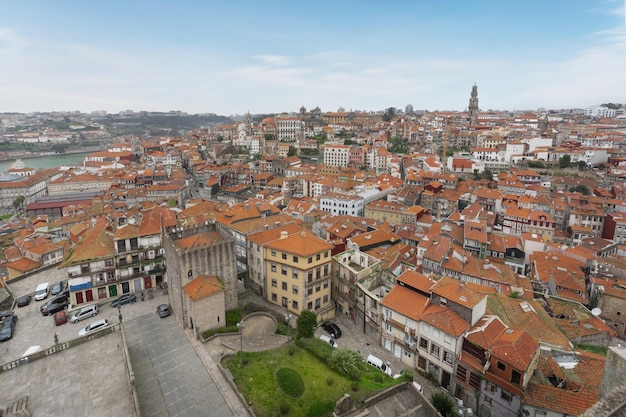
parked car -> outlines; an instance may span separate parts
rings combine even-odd
[[[116,299],[112,302],[111,303],[111,307],[116,308],[122,305],[130,303],[135,303],[136,301],[136,295],[134,294],[124,294]]]
[[[335,323],[325,322],[321,325],[323,329],[323,330],[329,333],[334,339],[341,337],[342,333],[340,329]]]
[[[55,312],[54,318],[54,322],[56,326],[58,326],[67,323],[68,319],[68,315],[66,311],[63,310],[56,313]]]
[[[10,315],[5,317],[0,330],[0,341],[6,341],[12,338],[15,329],[15,325],[18,319],[18,315]]]
[[[321,334],[319,338],[323,341],[327,343],[331,346],[335,348],[338,348],[338,346],[334,339],[325,335]]]
[[[32,297],[31,295],[26,295],[19,297],[16,301],[18,307],[24,307],[30,304]]]
[[[11,311],[0,311],[0,322],[5,318],[9,316],[11,316],[15,314]]]
[[[47,316],[53,314],[66,308],[69,304],[68,298],[64,295],[57,295],[40,306],[40,311],[42,315]]]
[[[92,317],[98,314],[98,308],[97,304],[91,304],[82,307],[77,311],[73,314],[70,320],[72,323],[76,323],[90,317]]]
[[[61,293],[64,289],[64,282],[62,281],[56,281],[53,285],[51,290],[50,293],[52,295],[56,295]]]
[[[168,304],[162,304],[157,306],[157,314],[158,314],[160,318],[164,318],[170,316],[170,309]]]
[[[99,330],[106,328],[108,325],[108,320],[104,319],[100,319],[91,323],[84,328],[79,331],[79,337],[80,337],[91,334]]]

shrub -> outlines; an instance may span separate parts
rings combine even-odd
[[[328,365],[328,359],[334,348],[329,345],[329,344],[316,338],[306,339],[299,338],[301,339],[295,339],[295,344],[300,347],[306,350],[324,363]]]
[[[352,391],[357,392],[359,389],[359,383],[357,381],[353,381],[351,384],[351,387]]]
[[[363,359],[358,352],[342,348],[330,348],[332,349],[327,362],[329,367],[336,372],[341,375],[350,377],[352,379],[359,379],[364,365]]]
[[[242,363],[243,365],[247,365],[249,361],[247,357],[243,356],[245,357],[242,357]]]
[[[280,405],[280,412],[282,415],[286,415],[289,413],[290,407],[288,403],[284,402],[283,401]]]
[[[383,381],[383,377],[381,373],[376,373],[373,378],[375,382],[380,383],[384,382]]]
[[[412,370],[411,369],[407,369],[403,371],[402,376],[403,380],[409,382],[413,382],[414,378],[414,374]]]
[[[430,396],[430,401],[434,408],[444,417],[456,417],[455,409],[456,403],[454,399],[445,393],[441,392],[435,392]]]
[[[329,375],[326,379],[326,384],[330,386],[333,385],[334,381],[333,377]]]
[[[231,310],[226,312],[226,326],[234,326],[241,321],[242,315],[243,312],[241,308],[236,308],[238,309]]]
[[[297,397],[301,396],[304,391],[304,383],[300,375],[294,370],[290,368],[280,368],[276,373],[278,384],[283,391],[288,395],[292,397]]]

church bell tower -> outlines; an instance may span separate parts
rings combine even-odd
[[[474,83],[469,101],[468,114],[469,112],[469,120],[470,124],[475,124],[477,120],[478,106],[478,98],[477,87],[476,83]]]

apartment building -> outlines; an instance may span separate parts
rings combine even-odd
[[[346,145],[336,144],[326,144],[324,148],[324,164],[327,165],[339,167],[346,167],[349,165],[350,157],[350,146]]]
[[[364,211],[364,201],[363,197],[356,195],[334,193],[321,196],[320,201],[320,206],[321,210],[326,211],[335,216],[339,215],[362,216]]]
[[[105,219],[94,220],[90,228],[62,263],[60,267],[66,267],[69,283],[71,303],[75,305],[102,300],[124,294],[151,289],[164,282],[165,272],[164,251],[162,247],[161,230],[164,225],[161,218],[160,208],[147,212],[140,218],[120,218],[115,224]]]
[[[303,229],[291,225],[285,227],[257,233],[249,236],[250,274],[258,279],[264,278],[263,291],[262,295],[270,302],[283,307],[297,315],[305,310],[315,311],[319,321],[334,318],[334,304],[331,298],[331,252],[334,246]]]

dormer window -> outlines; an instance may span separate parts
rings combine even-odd
[[[447,306],[447,299],[442,297],[440,299],[440,305],[443,306]]]

